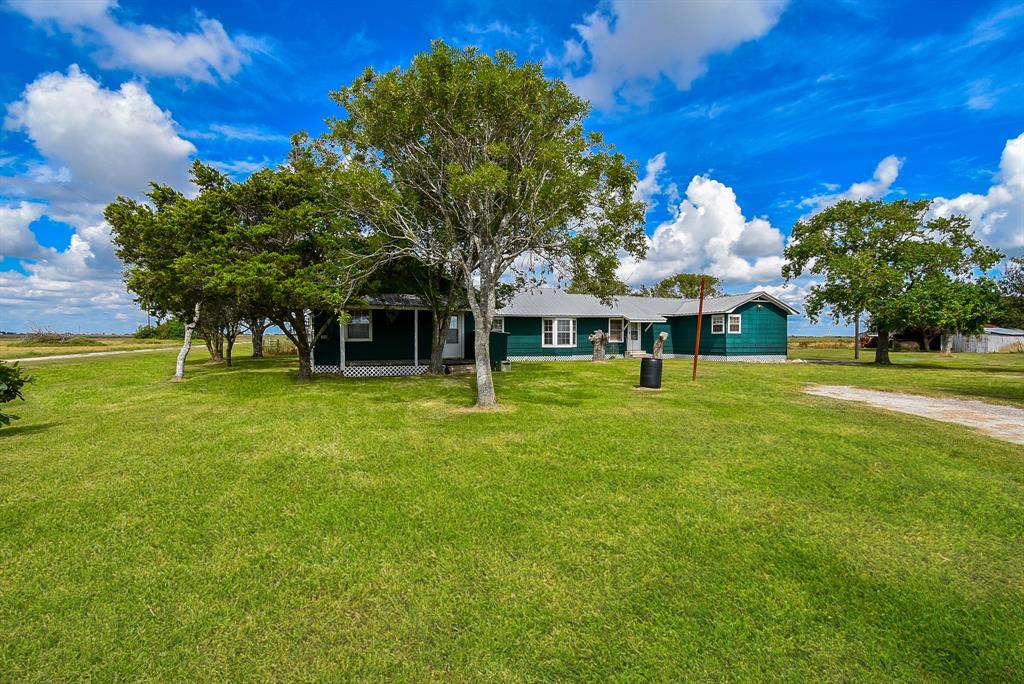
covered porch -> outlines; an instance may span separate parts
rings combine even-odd
[[[348,310],[348,322],[342,326],[332,312],[316,312],[312,322],[316,330],[330,319],[324,334],[314,347],[312,362],[314,373],[340,375],[346,377],[377,377],[417,375],[427,373],[431,349],[432,313],[415,298],[404,295],[371,298],[367,307]],[[458,312],[449,319],[444,355],[445,363],[454,367],[472,364],[473,335],[472,316],[467,312]]]

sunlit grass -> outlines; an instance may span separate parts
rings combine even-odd
[[[690,383],[688,361],[667,360],[663,392],[637,393],[638,361],[519,364],[495,380],[505,412],[471,412],[472,377],[339,380],[294,384],[294,358],[242,359],[228,371],[195,354],[186,383],[168,382],[174,353],[35,363],[20,421],[0,434],[0,677],[7,680],[118,679],[243,680],[290,679],[514,680],[683,679],[1020,679],[1024,674],[1024,455],[1021,448],[960,427],[804,395],[807,383],[845,384],[1024,404],[1024,355],[896,355],[897,367],[807,364],[770,365],[702,363],[698,383]]]

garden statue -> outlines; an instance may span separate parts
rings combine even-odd
[[[653,359],[663,359],[663,347],[669,335],[667,332],[663,331],[658,336],[654,344],[653,351]]]
[[[596,330],[588,336],[588,340],[593,344],[593,355],[592,360],[596,362],[606,360],[605,346],[608,340],[608,334],[602,330]]]

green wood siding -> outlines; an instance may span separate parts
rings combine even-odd
[[[560,356],[591,355],[592,346],[587,337],[596,330],[603,330],[608,333],[608,318],[577,318],[577,344],[573,347],[542,347],[542,317],[505,317],[505,330],[509,334],[508,345],[508,357],[523,356]],[[606,346],[606,352],[611,355],[622,355],[625,350],[625,342],[621,343],[611,343]]]
[[[692,316],[670,318],[670,340],[674,338],[674,354],[693,354],[696,340],[697,316]],[[702,317],[701,330],[700,355],[719,356],[726,356],[726,334],[711,334],[711,315],[707,314]]]
[[[726,334],[728,355],[732,356],[753,355],[786,355],[788,342],[787,313],[772,304],[750,302],[741,306],[734,312],[741,315],[741,334]]]
[[[670,323],[645,323],[641,324],[641,343],[643,351],[653,354],[654,342],[657,336],[662,332],[668,332],[669,336],[663,349],[664,354],[672,354],[676,353],[674,335]]]
[[[709,356],[786,355],[788,329],[786,312],[772,304],[751,302],[739,307],[734,313],[741,314],[741,334],[728,334],[728,314],[725,314],[725,332],[721,334],[711,334],[711,314],[705,314],[702,319],[700,354]],[[670,342],[674,341],[672,353],[692,355],[696,336],[696,316],[671,318]]]

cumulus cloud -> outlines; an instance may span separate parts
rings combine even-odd
[[[842,192],[832,192],[815,195],[802,199],[798,206],[811,209],[816,212],[833,205],[842,200],[847,199],[855,201],[870,199],[875,200],[883,198],[890,193],[902,167],[904,160],[893,155],[888,155],[879,162],[875,169],[871,179],[851,184],[848,189]],[[837,190],[837,186],[831,186],[832,190]]]
[[[1024,132],[1015,138],[1007,140],[1001,156],[1000,169],[994,183],[985,194],[965,193],[953,198],[936,198],[931,211],[934,216],[964,215],[971,219],[973,229],[987,243],[1015,255],[1024,252]]]
[[[42,216],[46,205],[23,201],[16,205],[0,206],[0,257],[7,257],[29,259],[39,258],[45,251],[38,243],[34,234],[29,226]]]
[[[74,65],[65,73],[45,74],[27,86],[20,99],[8,107],[5,128],[28,136],[42,160],[30,166],[27,174],[9,180],[8,191],[27,198],[0,215],[3,246],[18,244],[16,257],[31,260],[25,264],[27,274],[16,271],[1,272],[5,327],[27,328],[40,322],[33,320],[44,312],[53,319],[46,325],[68,325],[87,316],[91,327],[101,327],[117,314],[137,321],[140,314],[121,284],[120,269],[101,210],[118,195],[139,196],[152,179],[186,191],[188,170],[195,147],[181,136],[171,114],[158,108],[142,84],[128,81],[115,90],[105,88]],[[69,247],[63,251],[39,248],[28,227],[41,213],[75,228]]]
[[[673,218],[660,224],[650,238],[647,258],[640,263],[628,259],[620,265],[619,277],[630,283],[648,283],[679,272],[705,272],[733,283],[750,283],[763,280],[777,280],[781,275],[783,239],[782,233],[764,218],[745,219],[733,189],[707,176],[694,176],[687,187],[684,199],[673,207]]]
[[[721,0],[717,2],[635,2],[628,0],[613,0],[609,4],[586,16],[580,24],[573,26],[579,37],[565,41],[561,55],[548,55],[548,61],[565,69],[564,78],[575,91],[602,109],[610,109],[621,103],[644,104],[651,100],[653,87],[664,77],[681,90],[689,89],[692,82],[707,71],[707,59],[710,55],[727,51],[744,42],[763,36],[776,25],[787,0]]]
[[[115,16],[116,3],[112,0],[9,0],[9,6],[37,23],[57,28],[71,34],[76,41],[101,46],[95,56],[100,65],[109,68],[125,68],[152,75],[185,77],[195,81],[211,83],[229,79],[251,60],[251,54],[265,49],[262,42],[247,35],[230,36],[220,22],[197,13],[195,17],[196,30],[184,34],[151,25],[122,22]]]

